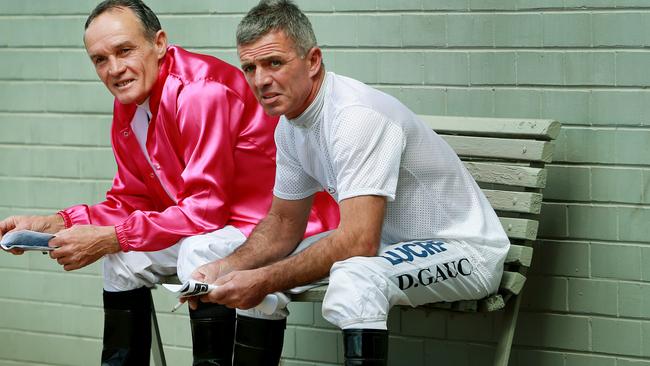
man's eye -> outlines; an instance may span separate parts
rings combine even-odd
[[[245,73],[249,73],[253,71],[254,71],[255,67],[251,65],[246,65],[242,67],[243,72]]]
[[[95,58],[93,61],[94,65],[101,65],[105,60],[105,58]]]
[[[269,62],[272,67],[278,67],[282,65],[282,62],[278,60],[273,60]]]
[[[129,48],[123,48],[120,50],[120,54],[124,55],[129,53],[132,50]]]

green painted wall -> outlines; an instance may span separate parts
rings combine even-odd
[[[300,0],[300,4],[313,21],[329,69],[360,79],[396,96],[418,113],[469,116],[539,117],[556,119],[564,123],[546,193],[541,234],[517,332],[511,365],[561,365],[650,366],[650,91],[650,0]],[[99,201],[109,184],[115,168],[107,141],[112,98],[98,81],[81,45],[83,21],[96,1],[0,0],[0,216],[18,213],[47,213],[74,203]],[[45,256],[32,253],[19,257],[0,255],[0,366],[37,365],[97,365],[102,321],[100,271],[98,266],[67,274]],[[463,315],[398,308],[391,313],[391,365],[488,365],[500,315]],[[149,1],[174,43],[235,62],[233,27],[254,1]],[[342,361],[341,335],[321,318],[319,304],[294,304],[285,343],[286,365],[333,365]],[[168,312],[175,300],[160,290],[155,294],[169,365],[189,365],[190,339],[186,309],[175,315]]]

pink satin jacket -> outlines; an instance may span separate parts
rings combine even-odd
[[[152,115],[148,131],[146,146],[150,160],[146,159],[130,126],[137,105],[124,105],[115,100],[111,137],[112,145],[118,169],[105,201],[95,205],[79,205],[60,211],[67,227],[77,224],[114,225],[120,245],[124,251],[153,251],[167,248],[185,237],[213,231],[232,224],[248,236],[254,227],[266,214],[270,206],[275,175],[275,149],[273,134],[278,118],[266,116],[250,90],[242,73],[234,67],[211,56],[191,53],[177,46],[170,46],[160,68],[158,79],[148,99]],[[316,197],[306,234],[308,236],[336,228],[339,218],[338,208],[331,197],[321,194]]]

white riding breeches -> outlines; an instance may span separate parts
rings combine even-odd
[[[356,328],[367,329],[387,329],[387,319],[390,308],[395,305],[406,305],[415,306],[435,302],[479,299],[497,291],[501,273],[492,273],[487,268],[502,268],[503,262],[486,264],[483,256],[473,247],[461,241],[453,240],[421,240],[390,245],[382,249],[377,257],[353,257],[334,264],[330,272],[329,285],[322,306],[322,314],[325,319],[342,329]]]
[[[246,238],[238,229],[232,226],[228,226],[211,233],[185,238],[169,248],[153,252],[121,252],[105,256],[103,261],[104,279],[104,290],[109,291],[126,291],[142,287],[151,287],[161,282],[164,277],[177,274],[182,283],[190,278],[191,274],[197,267],[228,255],[244,242]]]

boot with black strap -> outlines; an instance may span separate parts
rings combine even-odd
[[[376,329],[343,329],[344,342],[345,366],[387,366],[388,344],[388,331]]]
[[[101,361],[101,366],[136,366],[149,365],[152,333],[151,328],[151,313],[152,303],[151,292],[149,288],[143,287],[134,290],[119,292],[103,292],[104,310],[105,316],[104,323],[103,346]]]
[[[235,329],[235,310],[228,308],[224,305],[203,303],[199,302],[196,310],[190,310],[190,317],[192,333],[193,351],[193,366],[232,366],[233,348]]]
[[[286,319],[276,320],[262,319],[238,315],[235,338],[234,359],[233,366],[278,366],[280,359],[283,345],[284,333],[286,326]]]

